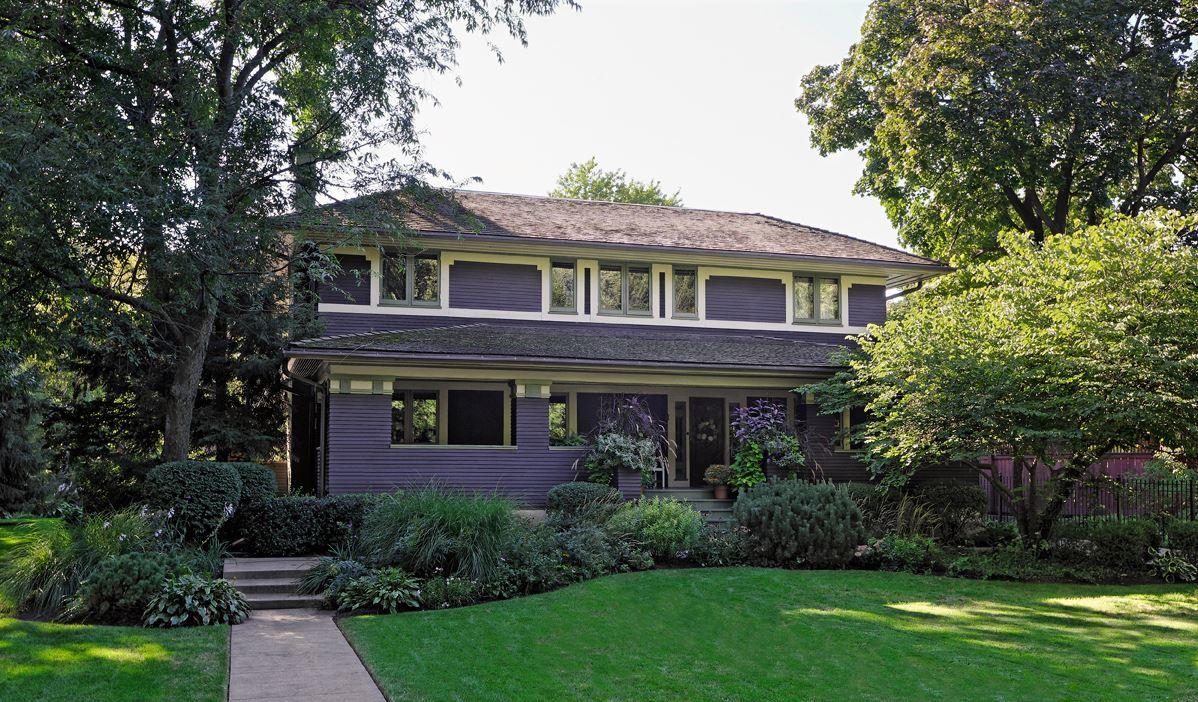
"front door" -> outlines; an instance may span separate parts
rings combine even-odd
[[[725,423],[724,402],[723,398],[710,398],[692,397],[689,401],[689,429],[688,444],[690,460],[690,485],[695,486],[703,485],[703,477],[706,469],[710,464],[725,463]]]

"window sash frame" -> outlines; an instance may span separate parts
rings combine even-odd
[[[578,301],[580,288],[579,281],[579,268],[577,260],[551,259],[549,267],[549,312],[561,314],[578,314]],[[554,268],[568,265],[571,269],[573,274],[573,304],[568,307],[554,305]]]
[[[836,326],[843,326],[844,315],[843,282],[841,276],[806,272],[796,272],[792,273],[791,288],[792,324],[798,324]],[[821,319],[821,298],[820,294],[821,282],[826,280],[833,281],[837,284],[837,318]],[[796,280],[800,278],[807,278],[811,280],[812,307],[812,317],[799,317],[795,303]]]
[[[401,429],[401,441],[395,443],[394,422],[394,406],[392,403],[392,446],[417,446],[422,447],[439,445],[442,441],[441,432],[441,420],[443,409],[440,393],[434,390],[406,388],[393,389],[391,398],[393,404],[397,394],[401,394],[404,408],[403,425]],[[433,394],[432,400],[436,403],[436,412],[433,442],[414,442],[414,427],[413,423],[416,398],[416,394]],[[424,402],[431,398],[419,398]]]
[[[698,268],[695,266],[672,266],[670,283],[671,287],[671,318],[694,319],[698,319],[699,287]],[[677,277],[680,272],[690,274],[693,278],[694,312],[683,312],[678,310],[677,281]]]
[[[441,288],[442,280],[441,252],[426,252],[417,253],[389,254],[383,252],[380,264],[381,269],[379,302],[381,306],[426,307],[435,308],[441,307]],[[436,298],[432,300],[415,300],[415,282],[417,269],[416,261],[421,258],[434,260],[437,278],[436,285]],[[393,260],[403,259],[404,283],[405,300],[384,299],[388,260]]]
[[[599,302],[598,313],[605,316],[653,317],[653,269],[652,264],[607,262],[601,261],[598,267],[599,274],[598,293]],[[621,284],[621,310],[605,309],[603,305],[603,287],[602,278],[605,267],[609,270],[619,268]],[[630,310],[630,269],[636,269],[639,274],[642,270],[647,277],[648,289],[648,304],[645,310]]]

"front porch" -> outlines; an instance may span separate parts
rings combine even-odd
[[[533,371],[471,366],[424,366],[397,364],[325,365],[322,432],[320,491],[335,493],[391,490],[405,486],[434,483],[462,489],[507,494],[525,507],[542,508],[546,491],[555,484],[585,478],[582,439],[596,427],[603,404],[616,395],[639,395],[667,435],[666,470],[659,474],[653,494],[667,494],[691,501],[716,522],[729,516],[731,503],[715,500],[703,477],[707,465],[730,462],[732,447],[730,416],[736,408],[764,399],[785,406],[788,419],[796,428],[827,439],[827,471],[861,473],[861,465],[831,443],[837,427],[834,418],[820,417],[793,388],[814,378],[793,375],[697,370],[689,372],[540,368]],[[641,486],[634,476],[624,476],[617,486],[628,499],[641,494]]]

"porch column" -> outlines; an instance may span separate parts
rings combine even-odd
[[[515,402],[515,443],[520,453],[546,453],[549,448],[549,413],[550,381],[541,379],[517,379],[513,381]]]

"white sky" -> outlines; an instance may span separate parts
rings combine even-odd
[[[477,175],[483,182],[471,188],[529,194],[546,194],[569,164],[595,155],[603,168],[623,168],[631,177],[660,180],[669,191],[680,189],[686,206],[765,213],[895,246],[895,234],[876,200],[851,194],[862,164],[854,153],[842,153],[824,159],[810,146],[806,122],[793,107],[801,76],[815,65],[839,61],[857,38],[867,3],[848,0],[686,2],[662,0],[581,0],[583,8],[528,21],[529,46],[495,38],[505,58],[500,65],[482,37],[467,36],[456,76],[434,77],[427,84],[441,104],[424,108],[420,119],[427,159],[460,179]]]

